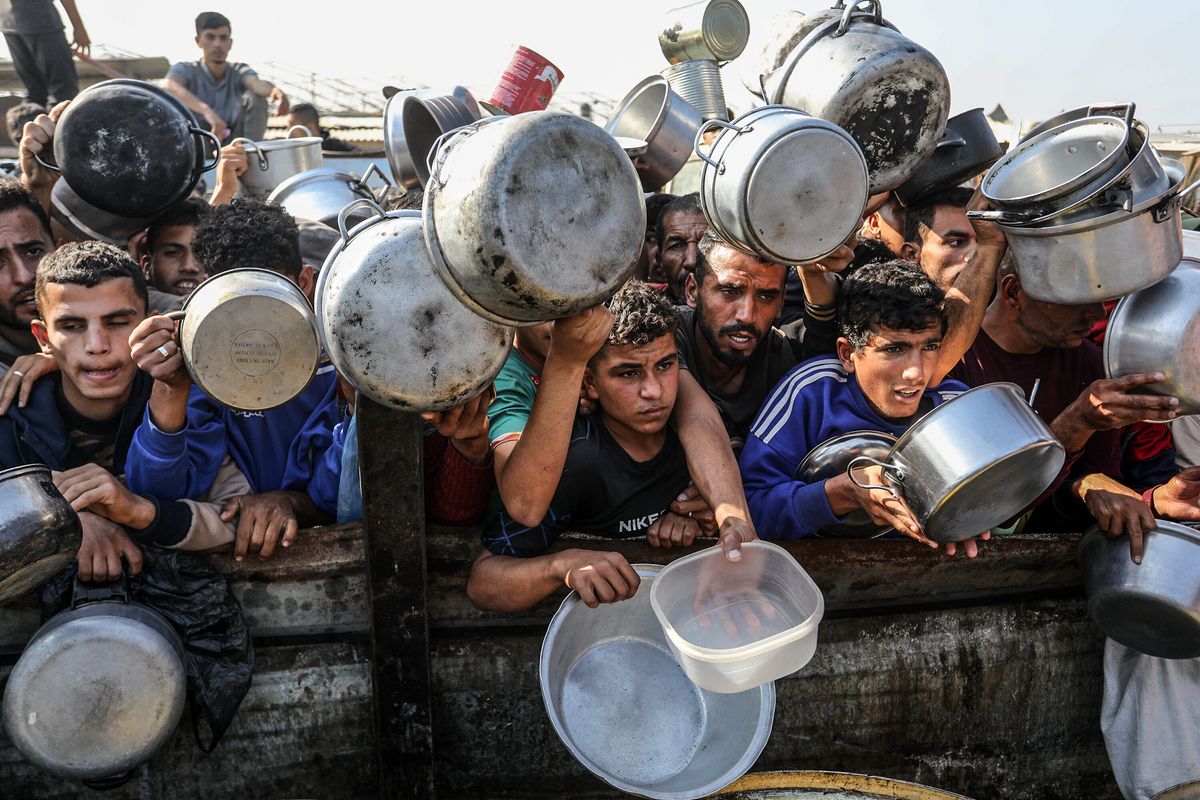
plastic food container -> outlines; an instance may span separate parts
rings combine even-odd
[[[677,560],[664,568],[651,587],[651,604],[673,653],[686,675],[702,688],[715,692],[730,693],[745,691],[799,670],[814,656],[818,626],[824,611],[824,598],[815,583],[786,550],[768,542],[756,541],[743,544],[741,562],[729,563],[718,546]]]

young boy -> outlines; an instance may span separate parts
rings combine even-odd
[[[813,448],[830,437],[856,430],[877,430],[898,436],[931,409],[968,388],[951,379],[930,387],[947,323],[944,292],[914,264],[900,260],[864,266],[846,281],[839,296],[837,358],[813,358],[795,367],[771,393],[755,421],[741,458],[742,476],[754,522],[765,538],[785,539],[808,536],[820,528],[842,520],[850,512],[861,508],[874,520],[935,547],[903,501],[884,490],[862,490],[844,474],[812,485],[792,479],[796,468]],[[880,484],[883,478],[878,466],[862,470],[863,483]],[[963,545],[969,557],[977,552],[974,540]],[[947,554],[954,554],[957,546],[948,543]]]
[[[151,312],[165,313],[180,309],[184,301],[208,275],[197,260],[192,250],[192,242],[196,226],[210,211],[208,204],[200,198],[189,198],[162,213],[148,229],[145,252],[141,257],[141,264],[148,286]]]

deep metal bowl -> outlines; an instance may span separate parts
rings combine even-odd
[[[860,430],[851,432],[830,438],[818,445],[809,453],[795,470],[794,479],[809,484],[832,478],[844,473],[850,461],[859,456],[867,456],[881,460],[886,458],[897,438],[884,432]],[[892,529],[874,523],[862,509],[850,512],[845,522],[820,529],[817,535],[834,538],[877,538]]]
[[[633,599],[589,609],[573,592],[565,599],[549,625],[541,650],[540,676],[543,699],[554,730],[573,755],[591,772],[619,790],[642,797],[679,800],[703,797],[720,789],[748,771],[767,742],[772,727],[775,699],[773,682],[742,693],[722,694],[704,691],[688,679],[675,660],[650,603],[650,583],[662,568],[658,565],[635,565],[642,582]]]
[[[0,471],[0,604],[35,588],[66,566],[74,557],[81,543],[81,524],[78,516],[53,483],[50,469],[44,465],[32,464]]]
[[[699,113],[671,88],[666,78],[660,75],[653,75],[639,82],[621,101],[604,128],[615,137],[628,137],[646,141],[650,147],[639,159],[637,170],[644,191],[656,191],[672,179],[686,163],[692,152],[694,138],[703,121]]]
[[[1089,531],[1080,542],[1078,553],[1083,572],[1090,616],[1109,638],[1133,650],[1158,658],[1185,659],[1200,657],[1200,532],[1187,526],[1158,519],[1156,529],[1145,534],[1142,564],[1135,564],[1131,559],[1126,537],[1108,538],[1097,527]]]

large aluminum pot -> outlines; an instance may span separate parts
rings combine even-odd
[[[1022,390],[1013,383],[1001,382],[978,386],[938,406],[913,425],[900,437],[884,461],[862,456],[851,461],[846,472],[859,487],[882,489],[902,495],[931,540],[943,543],[963,541],[998,526],[1022,512],[1054,481],[1065,461],[1065,449],[1038,415],[1027,405]],[[883,468],[887,485],[863,485],[853,470],[872,463]]]
[[[58,776],[81,780],[98,788],[120,784],[133,768],[149,759],[171,736],[184,710],[186,683],[182,641],[170,622],[146,605],[129,602],[123,579],[115,584],[88,588],[77,582],[72,608],[53,616],[29,641],[8,678],[3,700],[3,724],[16,749],[30,762]]]
[[[562,112],[538,111],[507,117],[492,117],[450,135],[438,151],[424,198],[426,242],[439,273],[462,302],[478,314],[501,324],[531,324],[568,316],[607,300],[628,278],[640,253],[645,226],[645,207],[634,166],[615,139],[587,120]]]
[[[192,381],[214,400],[230,408],[246,411],[260,411],[280,406],[300,394],[315,375],[321,353],[312,309],[301,290],[288,278],[266,269],[245,268],[226,271],[204,280],[188,298],[182,310],[166,315],[181,320],[178,335],[179,346]]]
[[[1179,659],[1200,657],[1200,532],[1188,526],[1159,519],[1155,529],[1145,533],[1142,562],[1138,565],[1131,560],[1128,539],[1110,538],[1097,529],[1090,530],[1080,542],[1078,553],[1083,572],[1090,616],[1108,637],[1129,648],[1153,657]]]
[[[738,0],[700,0],[668,11],[666,26],[658,38],[661,50],[669,63],[676,64],[691,60],[731,61],[741,54],[749,40],[750,26],[747,12]]]
[[[860,224],[868,196],[867,164],[855,140],[835,124],[785,106],[765,106],[738,117],[732,124],[710,119],[698,130],[694,146],[704,164],[701,169],[701,202],[706,218],[717,233],[736,247],[768,261],[787,264],[814,263],[834,251]],[[702,136],[711,126],[722,129],[707,155],[701,149]]]
[[[666,637],[650,603],[650,586],[663,567],[638,563],[639,587],[632,599],[589,610],[573,591],[564,601],[549,624],[541,650],[539,674],[543,699],[554,731],[580,763],[616,789],[641,797],[675,800],[704,797],[744,774],[753,765],[770,736],[776,696],[773,681],[741,693],[723,694],[701,689],[687,677],[670,651]]]
[[[97,240],[122,247],[126,246],[130,238],[153,223],[155,217],[129,218],[110,213],[94,206],[81,199],[65,180],[57,180],[51,191],[50,217],[78,240]]]
[[[273,190],[267,199],[268,203],[280,205],[294,217],[317,221],[331,226],[336,224],[340,210],[359,198],[376,199],[376,194],[381,197],[392,184],[373,163],[367,167],[361,178],[349,173],[330,168],[315,169],[290,177]],[[372,191],[368,184],[373,176],[378,178],[385,184],[377,193]]]
[[[1126,296],[1117,305],[1109,319],[1104,341],[1104,358],[1107,377],[1116,378],[1135,373],[1160,372],[1166,377],[1163,382],[1142,387],[1148,393],[1179,398],[1178,414],[1200,414],[1200,232],[1183,231],[1185,255],[1176,269],[1154,285]]]
[[[883,19],[879,0],[853,0],[838,17],[816,27],[794,48],[782,66],[764,82],[769,102],[796,107],[843,127],[863,149],[870,172],[872,194],[895,188],[909,178],[934,150],[946,126],[950,105],[950,84],[942,66],[930,52],[901,34],[896,28]]]
[[[81,543],[81,527],[79,517],[54,485],[49,468],[38,463],[0,471],[0,604],[35,588],[65,567],[75,556]]]
[[[969,800],[966,796],[927,786],[890,778],[861,774],[820,771],[772,771],[747,774],[723,790],[713,795],[712,800],[723,798],[730,800]]]
[[[429,160],[440,138],[449,132],[467,126],[481,118],[478,104],[470,93],[463,89],[463,93],[443,95],[419,92],[406,96],[402,101],[400,113],[404,144],[408,152],[409,158],[420,184],[424,186],[429,180]]]
[[[612,136],[647,141],[647,151],[638,158],[637,170],[643,189],[648,192],[658,191],[678,173],[692,153],[695,136],[703,121],[699,113],[684,101],[671,87],[666,78],[660,75],[653,75],[642,80],[620,101],[606,125],[606,129]]]
[[[405,410],[445,410],[477,394],[489,384],[503,366],[514,338],[514,329],[485,320],[462,305],[439,278],[426,248],[420,211],[385,212],[370,200],[359,201],[374,214],[348,232],[345,223],[351,208],[344,209],[340,226],[341,236],[322,268],[316,292],[316,316],[323,346],[337,369],[358,391],[380,403]]]
[[[896,437],[883,432],[860,430],[833,437],[821,443],[806,455],[794,472],[794,479],[809,485],[844,474],[851,460],[863,455],[878,459],[885,459],[897,441]],[[875,538],[887,532],[891,528],[874,523],[864,511],[858,509],[848,514],[845,521],[820,529],[816,535],[834,538]]]
[[[242,145],[247,154],[248,167],[239,178],[245,194],[257,198],[265,198],[285,180],[306,171],[321,168],[324,164],[321,148],[323,141],[319,135],[257,142],[246,138],[237,138],[232,141]],[[293,126],[289,133],[296,129],[304,126]]]

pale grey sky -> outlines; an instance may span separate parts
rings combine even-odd
[[[232,19],[235,44],[232,56],[253,65],[275,60],[332,76],[378,79],[380,85],[403,74],[428,85],[491,85],[504,66],[513,44],[522,43],[542,53],[566,73],[563,89],[596,91],[618,100],[638,80],[666,66],[655,40],[666,10],[681,4],[670,0],[609,0],[589,2],[514,0],[418,2],[411,0],[358,0],[341,4],[306,0],[229,3],[218,0],[77,0],[93,41],[174,60],[198,57],[192,40],[194,15],[203,10],[220,10]],[[950,78],[955,112],[1002,102],[1012,118],[1040,119],[1060,110],[1099,101],[1132,99],[1138,103],[1138,115],[1152,126],[1186,124],[1200,130],[1200,94],[1189,68],[1194,68],[1194,51],[1180,32],[1192,3],[1169,5],[1123,0],[881,0],[885,17],[940,58]],[[749,12],[754,40],[769,30],[771,18],[782,9],[817,10],[830,4],[811,0],[741,0]],[[726,69],[726,83],[736,82],[743,57]]]

